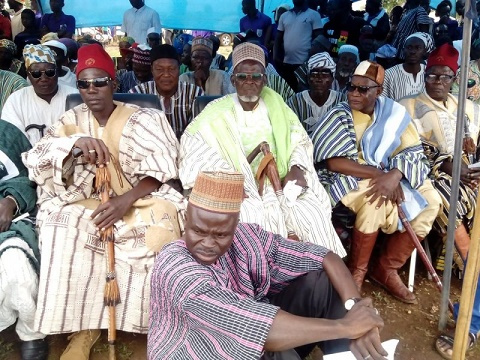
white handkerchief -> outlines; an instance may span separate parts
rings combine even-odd
[[[389,356],[385,357],[389,360],[394,360],[394,358],[395,350],[398,344],[399,340],[397,339],[392,339],[381,343],[383,347],[387,352]],[[355,357],[351,351],[348,351],[344,352],[326,355],[322,358],[325,360],[356,360]]]
[[[298,185],[296,185],[296,180],[292,180],[294,181],[288,181],[283,190],[286,201],[287,206],[289,207],[293,207],[298,197],[301,193],[302,191],[302,187]]]

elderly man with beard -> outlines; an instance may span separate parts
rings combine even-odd
[[[15,92],[7,99],[2,110],[1,118],[11,123],[19,128],[25,135],[33,145],[41,139],[44,130],[59,120],[65,111],[65,106],[66,98],[69,94],[78,93],[77,89],[64,85],[58,83],[58,72],[56,64],[55,56],[52,50],[46,46],[40,45],[27,45],[24,49],[23,53],[26,67],[28,71],[28,79],[32,85],[21,89]]]
[[[384,248],[377,263],[371,268],[370,277],[396,298],[407,303],[415,303],[415,296],[403,283],[398,272],[410,256],[415,246],[400,222],[398,207],[401,206],[417,236],[422,239],[428,234],[440,209],[441,200],[428,177],[429,165],[422,148],[419,136],[405,108],[392,100],[381,96],[384,76],[384,70],[379,64],[364,60],[357,67],[348,86],[348,102],[341,103],[332,109],[319,123],[312,137],[314,145],[314,158],[322,170],[319,175],[323,184],[327,187],[333,205],[341,203],[352,210],[356,215],[353,233],[349,266],[356,284],[360,290],[367,272],[372,251],[380,231],[388,235]]]
[[[354,71],[356,67],[360,61],[359,55],[359,51],[357,47],[353,45],[343,45],[338,49],[337,69],[335,79],[332,85],[332,89],[341,92],[346,92],[346,87],[349,82]]]
[[[408,37],[405,41],[403,50],[405,59],[404,63],[392,67],[386,70],[385,74],[385,78],[382,95],[397,101],[407,96],[419,94],[423,92],[425,88],[424,73],[425,75],[425,65],[423,61],[434,48],[433,39],[429,33],[417,32]]]
[[[286,102],[298,117],[308,134],[311,135],[317,123],[329,110],[340,102],[345,100],[346,96],[342,93],[330,89],[335,75],[336,66],[333,60],[327,52],[322,52],[311,57],[308,61],[308,69],[309,73],[308,77],[309,89],[295,95]]]
[[[241,208],[244,197],[244,176],[240,173],[214,172],[201,172],[197,178],[187,206],[187,217],[184,237],[163,247],[156,260],[151,283],[151,311],[147,348],[149,360],[177,359],[298,360],[305,359],[317,344],[325,355],[351,349],[357,359],[383,359],[387,355],[380,343],[379,330],[384,325],[370,299],[361,299],[347,268],[337,255],[325,248],[314,244],[286,240],[279,235],[265,231],[258,225],[241,222]]]
[[[285,103],[279,94],[265,86],[265,54],[259,46],[249,43],[244,43],[237,46],[233,53],[233,62],[234,72],[230,78],[237,92],[224,97],[211,104],[202,111],[187,128],[181,139],[179,171],[184,189],[192,189],[198,172],[219,170],[240,171],[245,175],[245,193],[247,197],[243,203],[240,217],[242,221],[256,223],[271,231],[283,235],[296,234],[300,240],[320,244],[330,249],[342,257],[346,254],[333,228],[331,221],[331,209],[328,196],[319,182],[313,163],[311,141],[296,116]],[[253,159],[247,159],[252,152],[267,142],[277,164],[281,185],[289,199],[289,206],[284,206],[270,182],[266,182],[261,196],[255,175],[261,167],[263,154],[259,154]]]
[[[197,37],[192,40],[191,51],[191,62],[194,70],[183,74],[180,77],[180,81],[189,83],[198,86],[204,91],[205,95],[225,95],[229,93],[229,83],[227,74],[223,70],[211,69],[210,67],[213,60],[213,50],[214,44],[209,38]]]
[[[172,128],[178,139],[180,138],[188,124],[193,120],[193,104],[196,97],[203,95],[203,90],[198,86],[184,82],[179,81],[179,58],[175,49],[172,45],[164,44],[152,49],[151,54],[151,69],[153,76],[153,80],[139,85],[128,91],[132,93],[154,94],[159,97],[161,105],[161,109],[165,114]]]

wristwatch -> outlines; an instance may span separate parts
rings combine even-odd
[[[363,299],[359,298],[356,298],[352,297],[354,298],[350,298],[345,301],[344,306],[347,311],[350,311],[356,303]]]

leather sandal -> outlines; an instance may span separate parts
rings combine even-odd
[[[453,352],[454,336],[454,332],[450,331],[442,334],[438,336],[435,342],[435,347],[438,353],[445,359],[451,359]],[[477,335],[473,334],[474,333],[469,333],[469,340],[467,349],[470,349],[474,347],[477,341]]]

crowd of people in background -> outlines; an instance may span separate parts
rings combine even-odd
[[[429,239],[436,247],[436,268],[442,271],[449,211],[456,211],[454,269],[461,275],[468,257],[480,171],[468,166],[479,161],[480,105],[480,22],[474,19],[471,44],[462,43],[464,5],[443,0],[433,10],[428,0],[409,0],[387,12],[380,0],[366,0],[365,11],[354,11],[350,0],[294,0],[275,9],[271,17],[257,9],[255,0],[240,0],[244,16],[240,18],[229,57],[220,54],[220,39],[210,30],[163,30],[161,20],[169,16],[139,0],[132,0],[124,13],[118,45],[120,56],[112,59],[95,37],[76,35],[75,15],[64,14],[65,0],[50,0],[51,13],[42,14],[34,1],[7,0],[9,10],[0,12],[0,266],[0,308],[0,331],[17,322],[16,329],[22,343],[22,359],[47,359],[48,349],[46,335],[75,332],[61,360],[89,359],[90,350],[108,324],[100,289],[103,285],[105,251],[98,234],[115,223],[117,276],[121,284],[118,329],[149,334],[148,352],[151,359],[188,358],[194,354],[206,359],[223,357],[220,343],[238,343],[238,358],[295,359],[308,355],[310,343],[319,343],[324,353],[346,348],[340,339],[353,339],[350,347],[358,359],[381,359],[385,355],[378,338],[383,322],[369,300],[359,300],[367,276],[401,302],[415,303],[415,295],[405,286],[398,272],[415,248],[398,217],[401,205],[419,240]],[[296,326],[307,326],[305,321],[275,315],[274,305],[264,306],[266,301],[304,317],[328,317],[359,321],[354,334],[344,329],[328,338],[300,334],[283,349],[276,337],[293,321]],[[456,206],[450,206],[461,53],[462,46],[471,46],[459,200]],[[325,316],[281,304],[282,297],[290,300],[285,284],[314,272],[320,277],[308,284],[328,292],[329,302],[344,302],[351,315],[325,304]],[[109,167],[115,196],[103,206],[94,191],[95,166]],[[119,93],[126,97],[148,95],[157,100],[155,109],[143,108],[116,100]],[[477,291],[468,347],[475,345],[480,327],[480,290]],[[434,345],[444,358],[452,357],[453,333],[439,335]],[[369,260],[381,232],[387,238],[379,258]],[[238,264],[255,276],[272,278],[270,285],[235,272]],[[220,321],[232,316],[232,323],[258,335],[240,334]],[[197,184],[199,180],[221,186],[218,194]],[[200,97],[212,102],[204,108],[196,104]],[[211,249],[198,238],[213,237]],[[67,103],[76,97],[81,103],[72,109]],[[205,313],[218,319],[203,325]],[[340,272],[344,286],[334,278],[332,271]],[[83,153],[79,159],[71,154],[76,147]],[[294,245],[287,239],[300,240],[308,244]],[[178,241],[161,251],[163,244],[182,238]],[[180,284],[191,290],[193,295],[183,293]],[[348,268],[341,264],[340,258],[348,258]],[[256,251],[256,263],[247,256]],[[18,271],[2,271],[14,265]],[[225,215],[233,212],[235,222]]]

